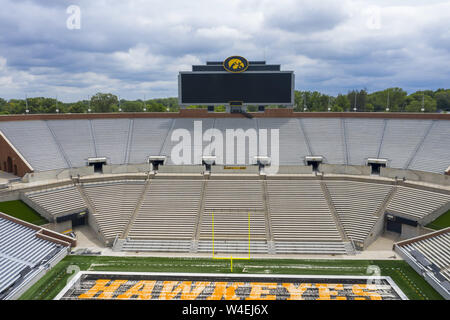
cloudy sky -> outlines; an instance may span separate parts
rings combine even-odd
[[[201,64],[208,60],[222,60],[231,55],[241,55],[251,60],[266,60],[270,63],[282,64],[282,70],[294,70],[296,75],[296,88],[300,90],[316,90],[333,94],[366,87],[370,92],[393,86],[403,87],[409,92],[426,88],[450,87],[450,1],[382,0],[359,1],[347,0],[330,1],[326,0],[196,0],[192,1],[180,0],[40,0],[0,0],[0,97],[6,98],[40,96],[57,97],[65,102],[83,99],[98,92],[111,92],[127,99],[177,96],[177,75],[179,70],[190,70],[192,64]],[[70,9],[71,4],[80,8],[79,26],[75,10]]]

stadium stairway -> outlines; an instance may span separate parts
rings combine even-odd
[[[327,202],[332,216],[335,222],[337,228],[340,234],[342,239],[345,243],[348,239],[341,222],[339,217],[337,213],[332,200],[328,189],[325,182],[321,181],[320,185],[322,189],[325,198]]]
[[[123,233],[120,238],[123,239],[127,238],[131,228],[134,222],[143,202],[145,195],[147,192],[151,183],[151,178],[150,180],[148,176],[144,187],[141,194],[138,199],[138,201],[130,218],[128,223],[123,232]]]

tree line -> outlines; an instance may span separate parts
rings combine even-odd
[[[339,94],[335,96],[324,94],[317,91],[295,91],[295,98],[294,111],[301,112],[349,112],[353,111],[368,112],[450,112],[450,89],[444,89],[419,91],[409,94],[401,88],[390,88],[385,90],[368,93],[366,89],[350,91],[346,94]],[[61,102],[54,98],[40,97],[35,97],[23,99],[13,99],[7,100],[0,98],[0,114],[17,114],[58,113],[91,113],[128,112],[179,112],[178,98],[167,98],[143,100],[131,100],[119,99],[116,95],[109,93],[98,93],[87,100],[82,100],[69,103]],[[215,111],[225,111],[225,106],[219,106]],[[256,111],[257,106],[249,106],[248,111]],[[204,106],[191,106],[188,108],[207,108]],[[273,109],[279,106],[268,106]]]

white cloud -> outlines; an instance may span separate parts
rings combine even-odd
[[[297,88],[316,90],[331,93],[364,87],[375,90],[395,85],[411,90],[448,86],[450,75],[450,4],[445,1],[430,1],[344,0],[340,1],[290,0],[232,0],[228,1],[198,0],[189,2],[180,0],[120,0],[76,1],[81,9],[81,30],[69,30],[65,27],[67,16],[66,9],[73,1],[31,1],[3,0],[0,16],[0,96],[7,98],[20,97],[26,93],[61,97],[66,100],[76,100],[101,90],[112,92],[128,98],[177,95],[177,74],[179,70],[189,70],[192,64],[201,64],[208,60],[219,60],[233,54],[239,54],[258,61],[266,57],[269,63],[281,64],[283,69],[296,71]]]

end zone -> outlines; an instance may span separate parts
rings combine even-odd
[[[267,275],[257,274],[251,275],[223,274],[185,273],[146,273],[83,271],[75,275],[55,298],[55,300],[94,300],[98,299],[117,300],[408,300],[406,296],[389,276],[351,276]]]

